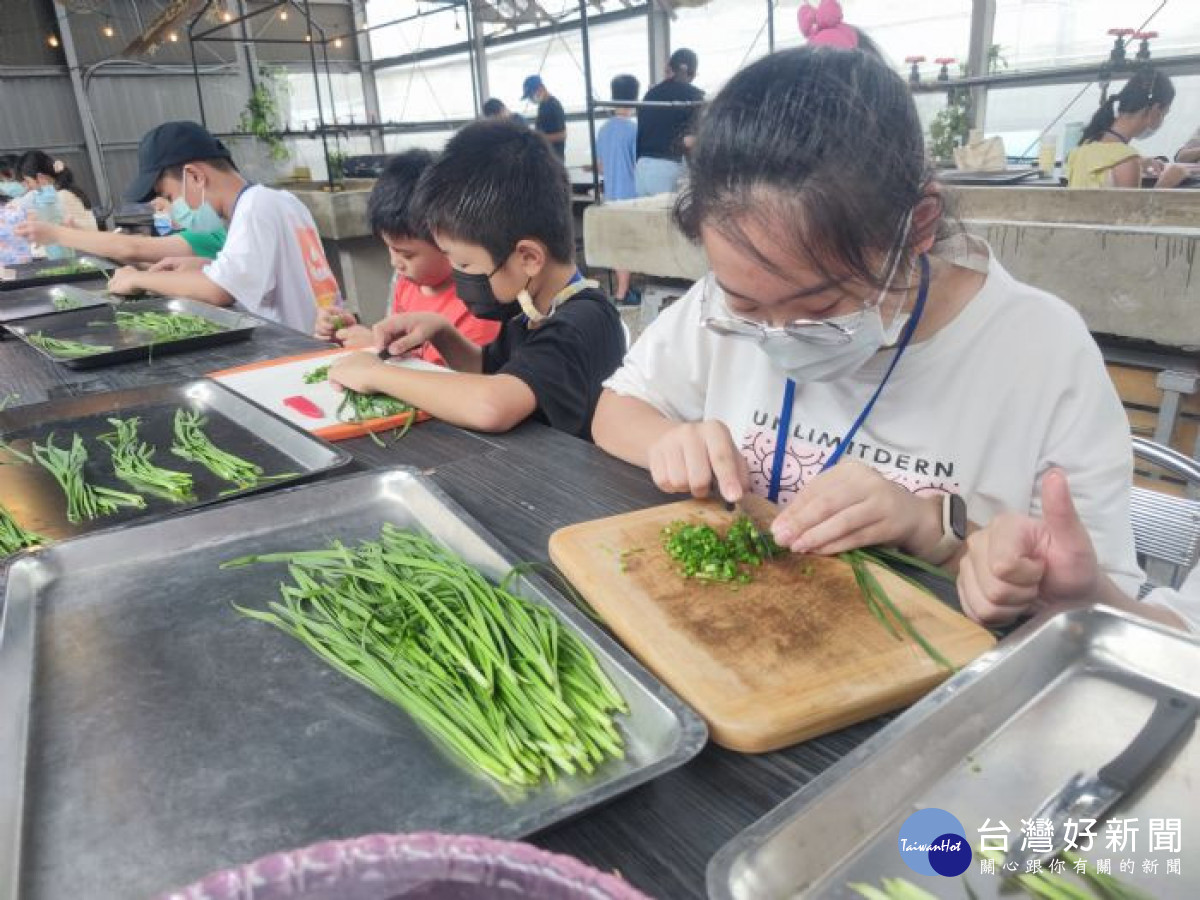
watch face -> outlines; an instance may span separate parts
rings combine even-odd
[[[956,537],[961,540],[966,538],[968,521],[965,500],[957,494],[950,494],[950,527]]]

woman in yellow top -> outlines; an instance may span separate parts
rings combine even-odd
[[[1083,133],[1080,145],[1073,150],[1067,161],[1068,188],[1136,188],[1141,186],[1143,169],[1157,177],[1156,188],[1176,187],[1188,174],[1186,169],[1177,165],[1164,165],[1156,160],[1144,160],[1130,142],[1135,138],[1148,138],[1160,128],[1175,96],[1174,86],[1166,75],[1146,68],[1135,74],[1119,93],[1108,98],[1100,107]]]

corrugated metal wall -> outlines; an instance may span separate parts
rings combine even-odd
[[[178,27],[179,41],[165,43],[145,60],[127,61],[115,55],[158,14],[164,4],[147,0],[116,0],[96,6],[98,13],[70,13],[69,22],[94,123],[81,121],[62,47],[50,48],[46,39],[58,31],[51,0],[0,0],[0,152],[8,153],[40,148],[63,160],[95,202],[101,202],[106,184],[116,204],[136,169],[136,147],[144,132],[167,120],[200,118],[185,27]],[[250,91],[236,44],[205,42],[197,45],[207,126],[216,133],[234,132]],[[329,3],[313,3],[313,17],[331,37],[353,30],[348,0]],[[308,46],[259,44],[254,49],[260,64],[301,66],[308,58]],[[256,35],[303,39],[303,20],[294,11],[287,22],[253,20]],[[252,175],[263,155],[252,141],[230,140],[235,156],[244,157]],[[93,128],[101,148],[102,173],[92,172],[85,144],[85,127]],[[331,61],[354,61],[354,40],[345,40],[341,49],[327,48]],[[106,24],[114,30],[111,39],[104,34]]]

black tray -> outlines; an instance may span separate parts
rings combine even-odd
[[[42,259],[26,264],[9,267],[17,274],[12,280],[0,279],[0,292],[12,291],[35,286],[93,280],[101,273],[93,272],[83,272],[67,275],[62,274],[42,275],[42,271],[75,264],[88,264],[107,273],[116,269],[118,265],[110,260],[92,255],[80,255],[72,259],[58,260]]]
[[[146,498],[146,509],[123,508],[113,515],[74,524],[67,522],[65,496],[51,474],[36,462],[27,464],[0,449],[0,503],[22,527],[53,542],[254,493],[300,481],[349,463],[349,455],[209,379],[196,380],[71,398],[0,411],[0,439],[29,456],[32,441],[42,443],[53,432],[57,448],[67,449],[75,433],[85,440],[89,455],[85,470],[88,483],[141,494]],[[140,417],[139,436],[157,450],[154,459],[156,465],[193,474],[195,499],[180,503],[140,492],[114,477],[109,450],[96,437],[112,431],[108,417]],[[261,466],[267,476],[294,472],[296,476],[241,490],[211,474],[206,468],[171,454],[175,410],[182,407],[203,413],[207,420],[205,431],[217,446]]]
[[[216,323],[222,330],[210,335],[162,341],[147,333],[122,330],[115,325],[116,309],[112,307],[84,309],[25,319],[6,326],[10,332],[28,344],[28,335],[40,333],[49,337],[113,347],[113,350],[76,358],[61,358],[30,344],[36,351],[52,361],[77,369],[95,368],[231,343],[248,339],[261,321],[251,315],[187,299],[158,297],[121,303],[120,310],[130,312],[153,311],[196,315]]]
[[[87,285],[87,289],[77,285],[57,284],[32,287],[0,294],[0,324],[28,318],[61,314],[72,310],[57,310],[54,304],[56,296],[69,298],[78,304],[78,309],[103,306],[110,302],[110,296],[104,293],[105,282]]]

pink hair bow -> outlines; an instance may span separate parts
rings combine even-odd
[[[821,0],[815,9],[805,0],[798,10],[798,19],[800,30],[810,45],[833,47],[843,49],[855,49],[858,45],[858,33],[854,27],[844,24],[842,8],[836,0]]]

